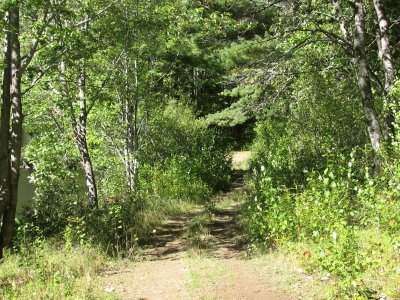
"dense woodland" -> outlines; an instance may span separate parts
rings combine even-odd
[[[323,271],[335,280],[331,295],[335,299],[378,299],[380,295],[400,299],[400,159],[399,136],[400,82],[396,78],[400,65],[400,2],[396,0],[146,0],[1,0],[0,7],[3,48],[1,67],[0,182],[0,256],[4,264],[16,257],[28,265],[33,263],[31,250],[46,243],[60,244],[66,252],[78,246],[98,247],[109,256],[123,256],[135,250],[159,221],[190,203],[209,205],[211,195],[228,190],[234,178],[228,155],[233,150],[252,150],[252,159],[245,179],[246,199],[241,212],[242,226],[251,246],[262,251],[280,251],[281,247],[300,247],[307,272]],[[35,187],[34,204],[17,214],[19,176],[21,168],[32,170],[31,181]],[[11,299],[22,299],[23,287],[10,283],[3,273],[0,292]]]

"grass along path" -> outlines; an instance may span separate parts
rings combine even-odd
[[[275,253],[250,258],[248,254],[248,245],[238,229],[237,224],[237,214],[243,202],[244,196],[244,189],[240,186],[234,186],[230,192],[216,196],[213,200],[214,205],[209,208],[196,208],[192,211],[167,222],[155,232],[153,236],[143,248],[143,253],[137,261],[121,263],[114,272],[104,275],[102,279],[106,291],[117,299],[254,299],[319,299],[323,293],[320,281],[305,275],[299,270],[298,261],[289,255]]]

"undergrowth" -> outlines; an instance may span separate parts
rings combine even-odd
[[[399,165],[387,165],[380,177],[372,177],[372,172],[360,159],[359,153],[355,149],[349,157],[334,153],[327,155],[327,167],[320,172],[315,171],[306,174],[306,184],[292,188],[276,185],[263,166],[258,166],[254,174],[253,186],[257,193],[247,202],[245,217],[248,220],[245,227],[253,240],[253,244],[269,248],[278,248],[290,242],[309,244],[303,258],[305,269],[311,274],[318,270],[327,274],[327,278],[335,282],[330,297],[334,299],[377,299],[384,296],[395,299],[400,297],[399,275],[400,261],[399,240],[398,235],[400,208],[397,200],[399,195]]]
[[[92,247],[82,246],[76,247],[69,249],[63,245],[50,242],[43,242],[37,241],[34,245],[30,244],[29,247],[21,247],[18,254],[7,255],[7,259],[1,262],[0,273],[0,299],[24,299],[28,300],[35,299],[112,299],[108,294],[104,292],[97,279],[100,272],[106,269],[109,261],[102,252]]]
[[[63,228],[53,232],[49,232],[46,218],[46,214],[50,214],[50,210],[42,211],[40,215],[28,216],[25,220],[20,222],[17,233],[14,245],[14,250],[19,251],[19,246],[29,243],[35,243],[36,240],[46,239],[51,236],[56,239],[64,241],[69,249],[75,246],[90,245],[101,248],[106,253],[113,256],[126,257],[130,257],[136,255],[140,242],[145,240],[167,219],[191,210],[198,205],[193,202],[184,200],[148,196],[146,199],[129,199],[124,201],[109,203],[95,210],[86,210],[76,205],[74,209],[63,215],[64,220],[57,220],[63,224],[55,228]],[[57,211],[57,207],[54,207],[52,212]]]

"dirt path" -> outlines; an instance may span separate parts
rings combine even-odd
[[[291,294],[278,291],[273,284],[260,275],[257,265],[247,258],[247,245],[237,229],[236,216],[240,206],[237,199],[242,197],[240,187],[236,187],[231,192],[215,197],[215,207],[211,209],[196,210],[173,220],[168,221],[153,237],[143,249],[143,261],[128,263],[115,272],[106,275],[104,279],[107,290],[119,299],[285,299],[295,299]]]
[[[115,272],[108,273],[102,279],[106,289],[112,298],[123,299],[150,299],[169,299],[173,300],[182,299],[227,299],[231,300],[254,299],[272,300],[277,299],[319,299],[312,292],[315,283],[299,271],[297,264],[291,262],[284,254],[278,253],[267,255],[261,258],[249,258],[247,241],[241,236],[237,223],[237,215],[244,199],[242,186],[238,180],[230,192],[214,197],[212,207],[195,209],[191,212],[169,221],[156,231],[143,247],[143,252],[139,261],[126,263],[119,266]],[[233,153],[232,158],[236,165],[238,172],[242,172],[246,167],[246,160],[251,154],[239,152]]]

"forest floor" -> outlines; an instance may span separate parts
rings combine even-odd
[[[158,229],[142,248],[140,255],[133,261],[119,262],[114,268],[103,275],[102,280],[106,292],[118,299],[249,299],[321,299],[324,292],[324,285],[321,280],[305,274],[299,266],[299,262],[294,255],[274,252],[262,255],[252,255],[251,246],[239,229],[238,214],[246,196],[240,180],[235,183],[230,191],[216,196],[212,200],[212,204],[207,207],[194,207],[192,211],[166,222]],[[248,153],[234,154],[233,160],[242,165]]]

